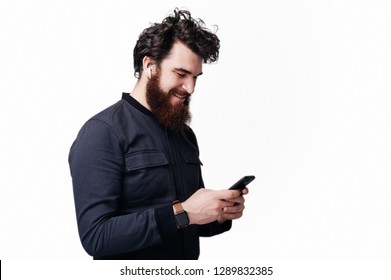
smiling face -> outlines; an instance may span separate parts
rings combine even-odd
[[[174,94],[172,100],[173,104],[184,101],[177,95],[182,96],[193,93],[195,89],[197,77],[202,74],[202,58],[193,52],[186,46],[179,42],[175,42],[168,56],[160,63],[160,78],[162,90],[167,92],[174,88],[175,88],[179,91],[178,95]]]
[[[146,90],[146,96],[148,104],[159,121],[165,126],[172,129],[183,129],[190,120],[191,116],[189,110],[190,97],[195,89],[197,77],[202,74],[202,58],[197,55],[182,43],[175,42],[168,56],[160,63],[159,67],[155,67],[154,75],[148,80]]]

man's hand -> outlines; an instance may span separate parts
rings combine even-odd
[[[239,212],[241,214],[244,208],[244,200],[241,194],[243,193],[239,190],[211,190],[202,188],[196,192],[182,204],[182,205],[188,216],[190,224],[198,224],[200,225],[209,223],[217,220],[235,218],[239,218]]]
[[[249,189],[245,188],[242,191],[242,195],[239,196],[227,201],[233,203],[233,205],[231,206],[224,207],[222,214],[218,217],[217,222],[221,223],[225,222],[227,220],[231,220],[240,218],[243,214],[243,211],[245,207],[244,203],[246,199],[242,196],[248,194],[248,190]]]

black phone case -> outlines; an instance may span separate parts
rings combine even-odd
[[[245,176],[242,178],[228,189],[232,190],[236,190],[236,189],[240,190],[244,189],[247,185],[255,179],[255,176],[249,175],[250,176]]]

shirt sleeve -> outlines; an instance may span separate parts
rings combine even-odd
[[[199,232],[200,236],[204,237],[208,237],[223,233],[230,230],[232,226],[232,220],[228,220],[223,223],[221,223],[221,224],[216,221],[215,222],[204,225],[200,225],[199,228]]]
[[[110,125],[103,121],[96,119],[91,119],[83,126],[71,148],[69,156],[69,162],[72,179],[78,228],[82,244],[87,253],[93,256],[105,256],[124,253],[155,245],[161,243],[165,235],[169,235],[176,231],[175,219],[170,205],[164,205],[156,209],[147,209],[141,212],[126,214],[120,212],[120,203],[124,165],[123,154],[118,136]]]

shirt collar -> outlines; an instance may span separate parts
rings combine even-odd
[[[122,95],[122,100],[124,100],[126,101],[132,106],[143,113],[148,115],[150,116],[154,116],[153,113],[146,108],[130,95],[129,93],[123,92]]]

